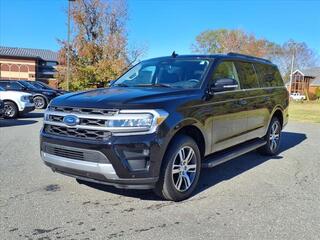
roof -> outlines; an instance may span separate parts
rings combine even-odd
[[[320,76],[320,67],[312,67],[314,68],[310,68],[302,70],[303,74],[306,76],[314,77],[319,76]]]
[[[0,56],[13,57],[20,57],[35,58],[39,58],[46,61],[51,61],[58,62],[58,53],[51,50],[41,49],[21,48],[14,47],[10,47],[0,46]]]
[[[164,60],[170,58],[184,58],[203,59],[222,59],[220,58],[233,60],[236,59],[246,61],[250,61],[257,62],[265,64],[274,65],[273,63],[266,59],[261,58],[248,55],[241,54],[235,53],[228,53],[226,54],[201,54],[181,55],[176,55],[175,57],[171,56],[157,57],[158,58],[146,59],[149,60],[158,60],[162,59]]]
[[[305,69],[300,72],[302,72],[304,76],[312,77],[314,79],[310,80],[310,86],[320,86],[320,67],[314,67],[312,68]]]

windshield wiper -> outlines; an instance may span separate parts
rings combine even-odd
[[[139,84],[134,86],[141,87],[163,87],[170,88],[172,87],[168,84],[159,83],[156,83],[152,84]]]
[[[129,87],[129,85],[122,83],[118,83],[120,84],[115,84],[111,86],[120,87]]]

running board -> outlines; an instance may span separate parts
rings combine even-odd
[[[266,141],[261,139],[255,139],[257,140],[252,140],[241,144],[213,154],[206,157],[204,162],[202,163],[202,167],[205,168],[211,168],[223,163],[240,156],[244,154],[254,150],[266,144]]]

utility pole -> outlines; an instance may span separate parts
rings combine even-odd
[[[68,0],[68,25],[67,42],[67,46],[68,44],[67,49],[67,91],[69,91],[70,75],[70,16],[71,10],[70,12],[71,2],[73,2],[76,0]]]
[[[290,88],[289,93],[291,96],[292,90],[292,84],[293,76],[293,72],[295,57],[295,49],[294,47],[293,51],[291,63],[291,67],[290,82]]]

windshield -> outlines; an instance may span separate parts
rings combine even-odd
[[[0,91],[5,91],[5,89],[1,87],[0,86]]]
[[[30,89],[36,90],[38,89],[31,84],[25,81],[20,81],[19,83],[23,85],[25,87],[26,87]]]
[[[30,84],[37,88],[42,89],[50,89],[49,86],[45,85],[47,84],[36,82],[30,82]]]
[[[131,69],[118,79],[112,86],[133,87],[145,87],[149,86],[160,87],[187,88],[199,88],[202,82],[204,74],[209,64],[209,60],[204,60],[196,59],[198,60],[175,59],[161,59],[155,60],[144,61],[138,64]]]

